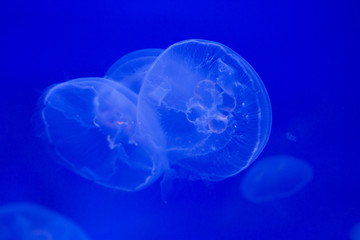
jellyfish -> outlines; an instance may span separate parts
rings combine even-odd
[[[350,240],[360,240],[360,222],[358,222],[354,224],[350,232]]]
[[[121,58],[111,66],[103,78],[87,78],[77,79],[55,85],[48,89],[43,96],[43,108],[41,112],[47,138],[54,148],[62,163],[78,174],[104,186],[127,191],[135,191],[148,186],[165,172],[164,179],[184,174],[192,179],[218,181],[236,174],[246,168],[257,158],[264,148],[270,135],[272,117],[270,101],[265,86],[250,64],[231,49],[219,43],[203,40],[187,40],[174,44],[166,49],[146,49],[133,52]]]
[[[149,185],[160,176],[163,168],[162,166],[165,161],[163,155],[147,136],[139,136],[137,129],[137,95],[133,92],[119,83],[114,81],[102,78],[79,78],[52,86],[45,93],[42,101],[43,105],[41,114],[47,138],[59,157],[60,162],[81,176],[104,186],[125,191],[134,191],[139,190]],[[154,118],[149,115],[149,121]]]
[[[281,198],[289,197],[301,189],[312,180],[313,174],[312,167],[307,163],[291,156],[280,155],[278,156],[272,156],[256,162],[248,171],[245,175],[240,186],[240,189],[244,197],[252,202],[258,203],[270,201]]]
[[[150,48],[152,49],[144,49],[135,51],[128,54],[122,57],[112,65],[106,73],[105,78],[118,81],[121,81],[122,84],[130,89],[136,93],[140,92],[139,91],[146,72],[154,61],[163,51],[163,49]]]
[[[218,181],[237,174],[251,164],[260,155],[268,140],[272,122],[270,101],[265,86],[258,75],[249,63],[228,47],[215,42],[204,40],[187,40],[174,44],[162,52],[152,64],[146,73],[139,93],[138,102],[137,120],[140,134],[149,137],[153,143],[161,148],[166,152],[169,165],[174,169],[179,169],[192,179],[199,179],[211,181]],[[148,122],[149,116],[157,116],[157,122]]]
[[[0,208],[0,239],[5,240],[80,240],[87,240],[89,238],[75,223],[61,215],[43,207],[35,204],[27,203],[17,203],[15,204],[5,205]]]
[[[286,137],[289,141],[296,142],[297,141],[297,137],[295,136],[290,132],[286,132],[285,137],[286,135]]]

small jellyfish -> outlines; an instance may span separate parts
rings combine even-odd
[[[38,205],[27,203],[18,203],[0,207],[0,239],[5,240],[78,240],[85,240],[90,239],[75,223],[61,215]]]
[[[191,178],[213,181],[218,181],[236,174],[244,169],[255,160],[262,151],[268,140],[272,122],[270,101],[264,85],[260,78],[251,66],[241,57],[231,49],[219,43],[203,40],[188,40],[176,43],[168,48],[155,60],[146,73],[139,95],[137,117],[140,134],[149,136],[156,146],[160,146],[167,154],[170,165],[188,171]],[[148,115],[157,117],[157,124],[148,121]]]
[[[133,92],[119,83],[114,81],[102,78],[81,78],[54,85],[46,91],[43,100],[42,118],[45,126],[45,131],[49,141],[53,146],[62,163],[78,174],[97,183],[111,188],[128,191],[136,191],[149,185],[162,174],[162,165],[165,161],[161,152],[157,150],[148,137],[137,134],[137,124],[136,113],[137,95]]]
[[[297,137],[295,136],[290,132],[286,132],[285,137],[286,135],[286,137],[289,141],[296,142],[297,141]]]
[[[141,49],[143,50],[138,50],[130,53],[122,57],[112,65],[106,73],[105,78],[117,81],[121,81],[122,84],[130,89],[136,93],[139,93],[142,82],[147,71],[151,65],[155,60],[163,51],[163,49]]]
[[[275,200],[275,199],[289,197],[301,189],[312,180],[313,175],[313,171],[311,166],[305,162],[291,156],[279,155],[257,161],[248,171],[245,175],[240,186],[240,190],[245,198],[253,202],[258,203]]]

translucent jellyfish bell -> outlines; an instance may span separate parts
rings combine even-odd
[[[150,136],[155,144],[167,151],[170,164],[179,166],[191,172],[193,178],[198,178],[212,181],[224,179],[241,171],[257,158],[267,143],[271,127],[271,105],[265,86],[253,68],[241,57],[231,49],[219,43],[203,40],[187,40],[175,44],[166,49],[155,61],[147,72],[138,98],[138,123],[141,134]],[[154,126],[147,121],[148,115],[157,116],[159,124]],[[164,132],[165,146],[161,144],[162,138],[158,133]]]
[[[130,89],[136,93],[139,93],[142,82],[146,72],[154,61],[163,51],[163,49],[153,49],[144,49],[135,51],[128,54],[122,57],[111,66],[105,75],[105,78],[118,81],[121,81],[122,84]]]
[[[258,203],[269,201],[290,196],[304,187],[313,177],[313,171],[311,166],[305,162],[296,158],[289,156],[284,156],[280,155],[267,158],[256,162],[248,171],[244,177],[240,187],[242,193],[245,198],[253,202]]]
[[[7,205],[0,208],[0,239],[5,240],[79,240],[86,240],[90,238],[72,221],[58,214],[38,205],[26,203],[18,203],[16,204]]]
[[[81,78],[58,84],[52,87],[47,91],[43,99],[42,115],[45,128],[49,141],[54,147],[62,162],[80,175],[86,178],[105,186],[126,191],[133,191],[141,189],[149,185],[161,174],[164,161],[163,154],[156,150],[148,139],[137,134],[136,113],[137,95],[129,89],[114,81],[101,78]]]

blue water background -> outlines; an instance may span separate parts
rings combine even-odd
[[[34,202],[61,213],[77,222],[94,240],[179,239],[285,239],[349,239],[350,228],[360,220],[360,168],[359,153],[360,93],[359,89],[360,43],[360,2],[355,0],[331,1],[159,1],[11,1],[2,3],[0,9],[0,194],[0,205],[22,201]],[[140,192],[128,193],[106,189],[78,176],[57,164],[39,137],[38,100],[45,88],[52,84],[80,77],[103,76],[109,66],[125,53],[144,48],[165,48],[178,41],[192,38],[208,39],[225,44],[240,54],[253,66],[265,83],[272,103],[273,113],[273,128],[269,143],[259,158],[280,154],[292,155],[309,163],[314,169],[313,181],[291,197],[260,204],[251,203],[242,197],[239,188],[243,173],[218,183],[210,184],[199,182],[185,183],[173,193],[168,203],[162,203],[159,182]],[[296,137],[296,141],[287,138],[287,132]]]

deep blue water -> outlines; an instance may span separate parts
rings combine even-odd
[[[0,8],[0,72],[1,76],[0,101],[0,205],[16,202],[31,202],[44,206],[73,220],[93,239],[294,239],[349,239],[350,230],[360,219],[360,164],[358,160],[360,100],[359,94],[360,38],[360,4],[356,1],[214,1],[82,2],[76,1],[15,1],[7,3]],[[82,178],[55,162],[51,150],[42,142],[38,100],[49,85],[80,77],[101,77],[118,58],[132,51],[145,48],[165,48],[178,41],[194,38],[207,39],[225,44],[245,58],[254,68],[263,80],[272,102],[273,124],[270,139],[259,159],[275,155],[290,155],[307,162],[313,169],[313,180],[290,197],[262,203],[253,203],[242,197],[239,187],[246,170],[231,178],[216,183],[186,182],[179,184],[167,203],[162,202],[159,180],[140,192],[130,193],[108,189]]]

